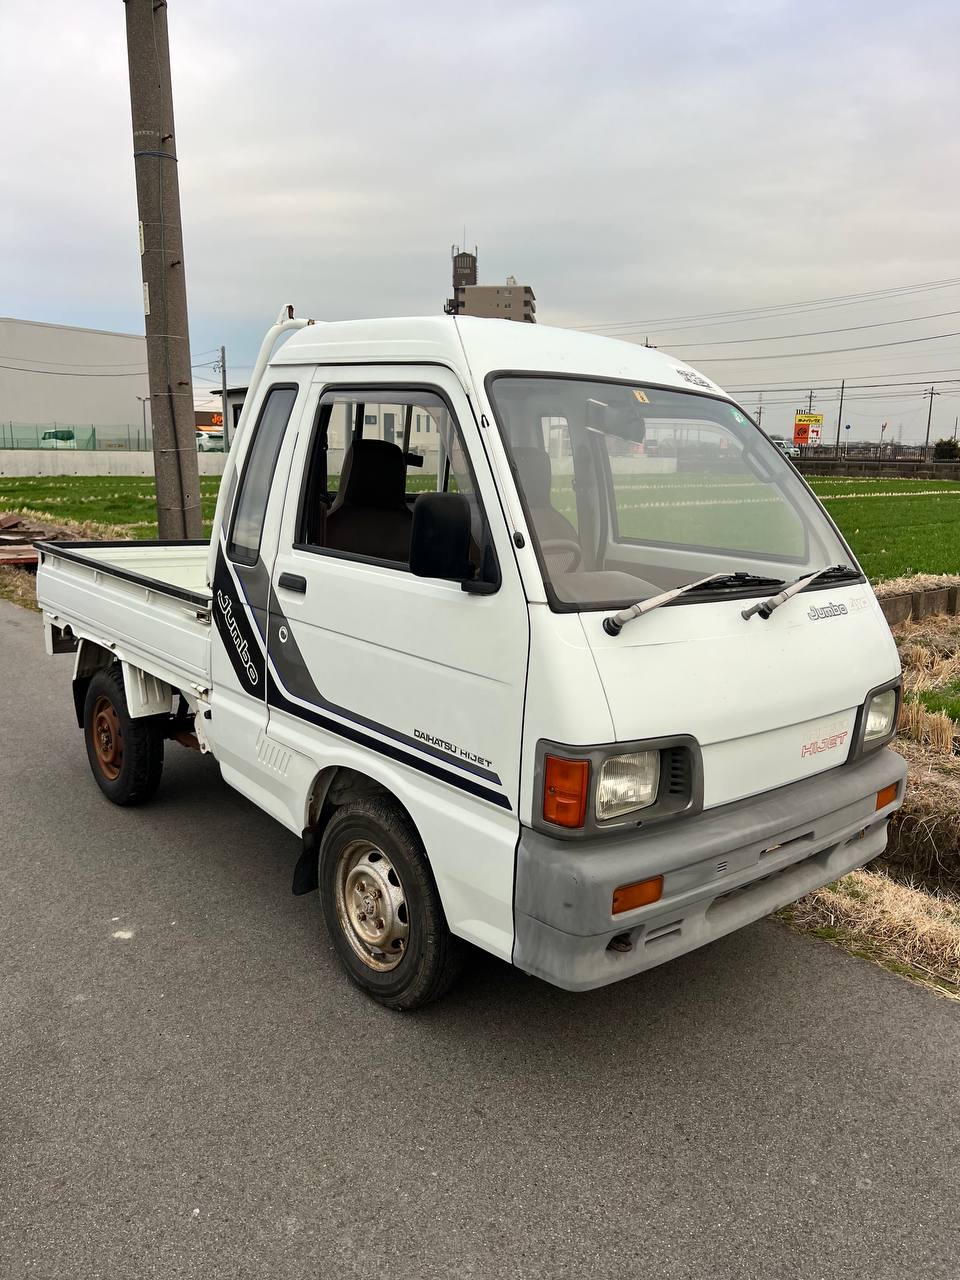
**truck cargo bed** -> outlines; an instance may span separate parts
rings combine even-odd
[[[46,620],[82,639],[90,639],[116,652],[119,657],[174,685],[206,685],[209,681],[210,591],[206,583],[207,542],[121,542],[36,543],[39,556],[37,595]]]

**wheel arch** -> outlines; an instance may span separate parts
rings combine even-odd
[[[383,781],[361,770],[345,764],[327,765],[317,772],[307,793],[305,808],[305,826],[302,833],[303,849],[294,871],[293,892],[296,896],[317,889],[319,851],[325,830],[335,812],[345,804],[364,798],[379,798],[389,801],[398,808],[409,822],[423,845],[417,824],[409,808],[392,788]],[[424,847],[428,865],[431,861]]]
[[[77,724],[80,729],[84,729],[84,708],[87,690],[91,680],[96,671],[109,668],[117,659],[116,654],[93,640],[80,639],[77,647],[72,686],[72,690]]]

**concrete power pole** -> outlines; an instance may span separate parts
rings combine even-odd
[[[924,459],[925,461],[929,448],[929,443],[931,427],[933,397],[939,394],[932,385],[929,390],[923,394],[929,398],[928,413],[926,427],[926,431],[924,449]]]
[[[224,453],[229,452],[230,438],[228,425],[227,384],[227,374],[225,352],[225,347],[221,345],[219,351],[219,370],[221,378],[222,425],[224,441]]]
[[[839,397],[839,402],[836,437],[836,456],[839,460],[840,452],[841,426],[842,422],[845,385],[845,379],[842,379]]]
[[[124,0],[125,8],[134,156],[139,221],[146,339],[156,481],[159,534],[161,539],[200,538],[202,531],[194,409],[168,39],[166,0]]]

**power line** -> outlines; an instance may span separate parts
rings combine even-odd
[[[887,348],[900,345],[908,345],[920,342],[934,341],[960,335],[960,330],[948,333],[895,341],[887,343],[867,344],[860,346],[827,349],[818,351],[780,353],[764,355],[713,357],[707,355],[690,357],[690,362],[706,364],[761,360],[790,359],[815,356],[832,355],[849,352]]]
[[[42,364],[58,366],[52,372],[74,368],[87,369],[135,369],[146,373],[146,366],[143,360],[132,362],[99,362],[95,361],[71,362],[60,361],[48,358],[36,358],[8,353],[4,354],[0,353],[0,360],[8,360],[25,361],[27,365]],[[211,361],[204,364],[196,364],[193,368],[212,366],[215,362]],[[192,359],[197,359],[208,352],[192,353]],[[11,368],[15,366],[4,365],[0,367]],[[41,369],[35,372],[45,372],[49,370]],[[24,371],[34,371],[24,367]]]
[[[2,354],[0,359],[9,360],[21,360],[31,364],[47,363],[59,366],[63,368],[103,368],[107,369],[114,368],[145,368],[144,361],[140,360],[135,362],[118,362],[114,363],[90,361],[78,362],[63,362],[49,359],[43,360],[15,354]]]
[[[712,322],[719,324],[732,323],[749,315],[760,318],[776,312],[828,309],[838,306],[851,305],[902,296],[906,294],[960,286],[960,278],[947,278],[942,280],[907,286],[897,286],[882,290],[787,303],[645,320],[625,320],[570,326],[588,331],[613,328],[653,329],[657,326],[702,327]]]
[[[759,336],[728,340],[706,341],[706,345],[721,345],[721,346],[785,340],[810,336],[821,336],[889,326],[960,315],[960,309],[946,312],[929,314],[925,316],[909,317],[840,328],[781,335]],[[675,346],[671,345],[671,349],[681,351],[687,349],[686,343]]]
[[[949,373],[960,373],[960,369],[928,371],[910,371],[914,374],[923,376],[922,381],[897,380],[880,382],[873,380],[847,383],[854,388],[927,385],[932,377],[937,382],[959,382],[960,378],[951,378],[944,376]],[[805,392],[811,388],[815,390],[837,388],[839,380],[817,382],[803,381],[797,384],[779,384],[771,383],[740,385],[732,385],[725,390],[737,390],[742,392],[791,391]]]
[[[0,364],[0,368],[22,372],[38,374],[45,376],[84,377],[95,377],[99,378],[114,377],[145,377],[147,372],[144,368],[138,372],[122,373],[111,373],[71,372],[67,370],[33,369],[22,366],[4,364]]]

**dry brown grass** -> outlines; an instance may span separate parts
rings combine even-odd
[[[952,719],[942,712],[930,712],[920,702],[906,701],[902,704],[898,727],[899,733],[911,740],[936,752],[948,755],[952,755],[955,725]]]
[[[39,611],[36,599],[36,578],[34,573],[21,568],[5,566],[0,566],[0,598],[35,611]]]
[[[130,537],[128,530],[133,526],[107,524],[90,521],[79,521],[63,518],[53,513],[26,507],[16,507],[0,509],[0,515],[13,514],[23,517],[26,522],[56,527],[70,533],[78,540],[119,539]]]
[[[946,587],[960,586],[960,575],[948,574],[916,574],[881,581],[874,586],[875,594],[880,597],[909,593],[915,591],[940,589]]]
[[[883,860],[893,868],[937,886],[960,887],[960,759],[903,737],[896,742],[896,748],[909,764],[904,806],[891,820],[888,845]]]
[[[941,657],[948,656],[955,653],[960,645],[960,616],[946,615],[936,615],[916,621],[908,621],[895,625],[894,634],[901,651],[905,648],[910,649],[915,647],[927,650]]]
[[[889,845],[884,861],[898,873],[915,876],[934,886],[960,887],[960,759],[954,752],[958,725],[947,715],[927,710],[915,696],[931,690],[941,690],[960,683],[960,617],[936,617],[903,624],[894,630],[904,670],[905,699],[901,712],[897,749],[908,761],[909,769],[904,807],[891,820]]]
[[[857,871],[811,894],[780,914],[793,927],[823,938],[956,998],[960,1000],[960,899],[947,895],[929,893],[899,882],[878,871]]]

